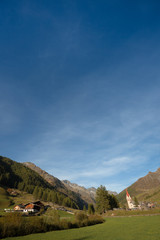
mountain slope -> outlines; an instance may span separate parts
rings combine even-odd
[[[85,206],[87,202],[88,203],[92,203],[95,204],[95,198],[96,190],[95,188],[87,189],[76,184],[72,183],[67,180],[61,181],[57,178],[49,174],[45,171],[40,168],[34,164],[30,162],[25,162],[23,164],[36,172],[42,177],[59,191],[69,195],[72,196],[74,195],[74,197],[76,196],[84,201]]]
[[[86,189],[85,187],[81,186],[77,185],[79,184],[71,183],[70,181],[66,180],[61,181],[57,178],[49,174],[45,171],[40,168],[34,164],[30,162],[24,162],[23,164],[36,172],[59,191],[64,193],[68,195],[74,199],[76,196],[78,200],[79,199],[82,199],[79,201],[84,201],[83,205],[84,204],[85,205],[89,203],[95,204],[96,188],[93,187],[91,188]],[[108,190],[109,194],[113,194],[116,195],[117,193],[115,192],[109,191]]]
[[[140,201],[152,201],[160,203],[160,168],[158,168],[157,171],[153,172],[150,172],[145,176],[139,179],[133,184],[127,188],[129,193],[132,196],[130,197],[135,197]],[[123,204],[126,203],[126,193],[124,189],[122,192],[117,195],[117,199]]]
[[[87,205],[86,206],[91,202],[86,200],[88,199],[82,197],[79,193],[80,192],[74,191],[74,189],[68,187],[68,185],[64,184],[64,182],[59,180],[59,179],[49,174],[45,171],[40,168],[34,164],[30,162],[24,162],[23,164],[37,173],[43,178],[58,191],[63,193],[67,195],[71,198],[76,202],[77,202],[80,207],[83,208],[83,205]]]
[[[78,193],[83,200],[89,203],[95,204],[95,201],[96,189],[94,188],[87,189],[74,183],[71,183],[71,182],[67,180],[64,180],[62,181],[66,187],[72,191],[75,191],[73,192]]]
[[[79,184],[71,183],[71,182],[67,180],[63,180],[62,182],[63,182],[65,186],[69,188],[71,190],[75,192],[80,194],[80,197],[89,203],[95,204],[96,193],[97,189],[93,187],[89,188],[86,188],[82,186],[77,185]],[[117,195],[117,193],[112,191],[108,191],[109,194]]]
[[[37,173],[50,184],[57,189],[61,191],[64,191],[65,189],[65,187],[63,183],[57,178],[49,174],[45,171],[40,168],[34,164],[30,162],[24,162],[23,164],[27,167],[31,169]]]
[[[25,184],[23,185],[37,186],[45,188],[53,189],[53,187],[47,182],[38,174],[33,171],[22,164],[5,157],[0,156],[0,184],[8,187],[17,188],[19,184],[23,182]]]
[[[4,188],[0,187],[0,208],[4,208],[9,206],[11,203],[10,198],[9,200],[7,192]]]
[[[40,199],[44,201],[51,201],[51,202],[70,207],[77,208],[77,204],[80,208],[83,208],[84,202],[79,198],[73,194],[72,195],[72,196],[66,193],[60,192],[56,187],[52,185],[48,182],[36,172],[22,164],[12,160],[5,157],[0,156],[0,187],[10,188],[14,188],[30,193],[34,195],[36,199]]]

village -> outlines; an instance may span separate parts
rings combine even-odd
[[[39,199],[38,201],[32,202],[25,204],[22,203],[15,205],[13,209],[4,209],[5,212],[18,212],[22,213],[26,215],[38,215],[43,213],[49,208],[53,208],[51,209],[65,211],[69,213],[73,214],[73,212],[69,210],[62,206],[56,206],[52,207],[48,204],[49,205],[44,205]],[[126,188],[126,199],[128,207],[126,208],[120,208],[118,209],[125,210],[147,210],[155,207],[155,203],[151,202],[137,202],[137,205],[135,202],[131,197]],[[115,208],[114,208],[113,210],[119,210]],[[12,196],[14,193],[15,192],[12,192]]]
[[[151,202],[138,202],[137,200],[137,203],[135,203],[128,192],[126,188],[126,200],[128,205],[128,209],[131,210],[139,210],[137,209],[142,210],[147,210],[155,207],[155,203]]]

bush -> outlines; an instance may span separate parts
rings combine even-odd
[[[104,221],[102,217],[94,215],[90,215],[89,217],[85,214],[81,212],[77,213],[76,212],[75,221],[61,220],[61,222],[57,211],[53,211],[51,216],[35,217],[24,217],[19,213],[10,213],[5,216],[0,218],[0,238],[19,236],[35,233],[45,232],[49,231],[66,229],[83,227],[101,223]]]
[[[102,217],[101,216],[93,215],[88,216],[85,214],[80,212],[76,214],[75,223],[77,226],[78,227],[83,227],[92,225],[100,223],[103,223],[104,221]]]
[[[88,217],[85,213],[79,212],[77,212],[75,216],[76,220],[81,222],[82,221],[89,219],[88,218]]]
[[[97,224],[105,222],[104,221],[104,220],[101,216],[95,215],[90,215],[88,221],[88,226]]]
[[[48,225],[53,224],[59,224],[60,220],[60,218],[58,212],[59,211],[53,210],[53,211],[49,213],[51,214],[48,214],[44,216],[43,215],[43,220],[45,224],[50,224]]]
[[[0,236],[3,237],[8,236],[6,237],[14,236],[23,235],[22,227],[24,223],[23,224],[23,219],[21,214],[19,213],[10,213],[5,216],[7,217],[3,217],[1,220],[1,225],[0,223],[2,230],[1,229],[1,234]]]

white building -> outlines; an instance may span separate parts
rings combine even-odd
[[[136,208],[136,206],[135,206],[133,201],[126,188],[126,199],[128,204],[128,208],[131,209]]]

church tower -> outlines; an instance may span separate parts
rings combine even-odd
[[[126,188],[126,199],[128,204],[128,208],[131,209],[135,208],[135,206],[133,202],[131,197],[128,192]]]

